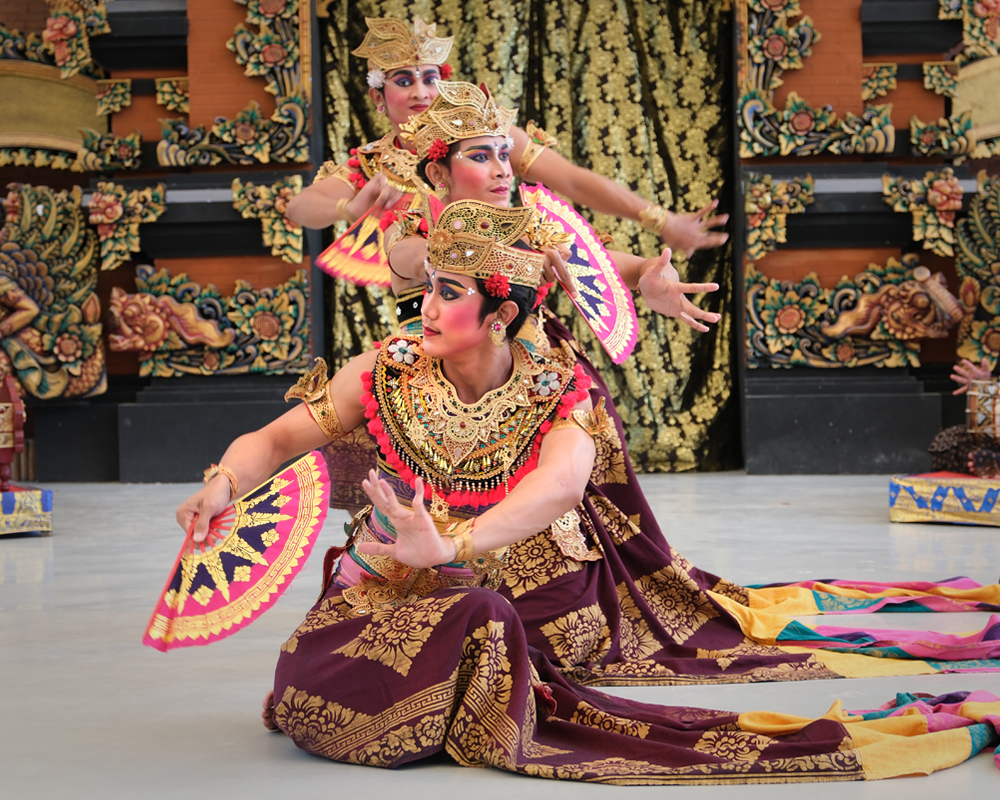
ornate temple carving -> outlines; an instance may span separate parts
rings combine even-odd
[[[956,269],[960,279],[959,296],[967,315],[958,332],[958,356],[967,358],[977,363],[985,357],[995,363],[1000,356],[1000,177],[989,177],[983,169],[978,176],[978,194],[970,200],[968,214],[956,225]]]
[[[184,77],[155,78],[156,98],[156,103],[163,106],[168,110],[185,114],[189,113],[189,79]]]
[[[247,282],[238,280],[234,294],[224,297],[214,285],[202,286],[189,280],[186,274],[172,275],[166,270],[143,265],[137,267],[137,293],[128,293],[117,287],[113,290],[109,308],[110,330],[109,343],[113,351],[138,352],[140,361],[140,374],[165,377],[193,374],[201,375],[258,373],[265,374],[305,373],[309,366],[308,284],[304,270],[298,270],[291,279],[276,287],[256,290]]]
[[[923,248],[943,256],[954,256],[954,233],[956,213],[962,209],[963,190],[951,167],[936,171],[928,171],[923,179],[906,179],[886,174],[882,178],[884,199],[896,212],[911,213],[913,221],[913,241],[923,241]]]
[[[777,244],[786,242],[786,218],[788,214],[804,212],[806,206],[813,202],[813,180],[811,175],[784,180],[774,181],[770,175],[747,172],[745,176],[744,204],[747,230],[746,258],[751,261],[759,260],[768,252],[775,251]]]
[[[96,233],[86,225],[79,188],[57,192],[47,188],[14,183],[3,202],[6,222],[0,233],[0,376],[12,375],[18,380],[19,392],[44,399],[87,396],[103,393],[106,383],[105,356],[101,339],[100,305],[95,291],[97,280],[98,246]]]
[[[114,270],[130,257],[130,253],[139,252],[139,225],[156,221],[165,209],[165,185],[161,183],[154,187],[128,191],[113,182],[99,182],[88,205],[90,223],[96,226],[101,244],[101,270]]]
[[[301,175],[288,175],[272,185],[256,185],[251,182],[244,184],[238,179],[234,179],[232,186],[234,207],[246,219],[259,219],[262,225],[264,245],[271,247],[271,253],[289,263],[302,263],[302,227],[285,216],[288,202],[303,189]]]
[[[234,0],[237,4],[247,6],[246,25],[241,24],[226,45],[236,56],[237,63],[245,67],[246,76],[266,78],[266,92],[275,95],[276,110],[269,118],[265,119],[258,103],[252,102],[231,120],[219,117],[211,128],[190,127],[184,119],[162,119],[163,137],[157,148],[157,159],[162,166],[204,166],[225,163],[240,165],[276,162],[305,162],[309,160],[307,130],[309,100],[310,4],[305,0]]]
[[[131,79],[116,79],[112,80],[97,80],[97,98],[98,105],[97,110],[98,115],[104,116],[118,112],[130,105],[132,100],[131,89]]]
[[[795,92],[789,93],[783,110],[773,105],[774,91],[781,83],[780,75],[786,70],[803,68],[803,59],[811,55],[813,44],[821,39],[809,17],[803,17],[796,22],[790,21],[802,14],[797,0],[737,0],[739,64],[738,68],[739,98],[740,156],[747,159],[755,156],[871,153],[891,152],[895,145],[895,129],[890,118],[891,104],[868,106],[860,116],[851,114],[841,118],[828,106],[812,107]]]
[[[962,319],[964,311],[958,300],[947,291],[943,276],[918,265],[917,256],[907,254],[901,262],[891,258],[884,267],[872,264],[852,280],[845,276],[831,289],[822,288],[814,272],[797,282],[770,279],[751,266],[745,271],[747,364],[749,368],[805,366],[823,368],[836,368],[872,365],[883,367],[919,366],[919,338],[944,338],[950,329]]]

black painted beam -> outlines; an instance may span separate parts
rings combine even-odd
[[[187,46],[188,24],[185,10],[168,4],[144,3],[129,3],[121,10],[114,10],[114,3],[109,6],[109,22],[111,33],[92,38],[90,45],[93,56],[104,68],[111,70],[138,69],[187,69]],[[147,5],[149,10],[138,10]]]
[[[911,53],[944,53],[962,41],[962,24],[960,20],[938,20],[939,0],[863,0],[861,12],[863,53],[866,57],[870,55]]]

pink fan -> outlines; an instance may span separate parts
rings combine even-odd
[[[619,364],[628,358],[637,343],[638,322],[631,294],[593,228],[571,205],[540,185],[532,187],[521,185],[522,203],[543,209],[551,220],[558,222],[562,229],[574,237],[567,265],[575,280],[579,291],[574,303],[606,350],[614,363]]]
[[[178,647],[204,645],[228,636],[249,624],[275,603],[307,560],[325,518],[329,502],[330,485],[324,458],[314,450],[233,504],[210,522],[209,535],[203,543],[195,544],[190,530],[142,640],[145,645],[164,651]]]

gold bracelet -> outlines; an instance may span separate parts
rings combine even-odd
[[[456,553],[453,563],[463,563],[469,561],[474,553],[474,549],[472,537],[475,521],[475,517],[449,525],[444,532],[443,536],[451,539],[455,543]]]
[[[236,499],[239,495],[239,485],[238,480],[234,472],[227,467],[221,464],[216,464],[212,463],[204,472],[203,484],[207,485],[216,476],[221,473],[226,477],[229,483],[231,493],[230,500]]]
[[[656,205],[651,205],[639,212],[639,220],[644,230],[659,237],[662,229],[667,220],[670,212],[657,203]]]
[[[346,221],[352,224],[355,220],[353,216],[347,208],[347,206],[353,198],[347,198],[341,197],[337,202],[335,208],[336,212],[342,220]]]

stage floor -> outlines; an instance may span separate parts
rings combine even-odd
[[[270,684],[279,647],[316,599],[325,547],[343,540],[344,512],[331,512],[312,559],[277,605],[249,628],[208,648],[189,648],[162,654],[140,645],[141,635],[182,540],[172,510],[196,485],[54,484],[54,535],[46,538],[0,538],[0,680],[5,695],[0,735],[0,785],[5,796],[23,798],[193,798],[402,797],[419,800],[449,796],[507,800],[512,796],[550,800],[668,797],[797,799],[858,798],[927,798],[988,796],[1000,777],[990,754],[928,777],[869,783],[721,787],[610,787],[531,779],[492,770],[464,769],[447,760],[391,771],[332,763],[301,753],[283,735],[266,733],[259,723],[260,700]],[[884,476],[754,476],[734,473],[643,476],[642,482],[669,542],[694,564],[742,584],[813,578],[932,580],[964,574],[986,584],[1000,574],[1000,534],[995,527],[888,523],[888,479]],[[615,693],[646,701],[734,710],[767,709],[816,717],[840,697],[848,708],[873,708],[902,691],[943,692],[980,687],[1000,696],[1000,673],[769,684],[611,689]],[[863,618],[865,626],[963,632],[983,626],[988,614],[876,614]],[[841,616],[830,624],[850,625],[853,617]]]

